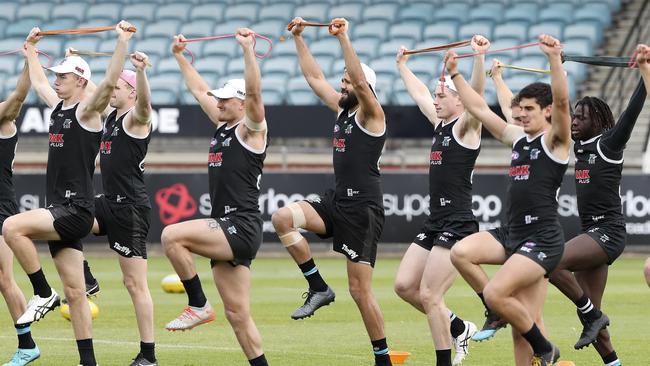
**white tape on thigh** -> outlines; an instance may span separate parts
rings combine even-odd
[[[296,229],[300,228],[304,228],[306,224],[306,219],[303,211],[299,204],[295,203],[290,203],[287,207],[291,212],[292,216],[292,220],[293,222],[292,227]]]
[[[284,247],[288,247],[296,244],[301,241],[303,237],[296,229],[292,229],[289,233],[279,236],[279,238]]]

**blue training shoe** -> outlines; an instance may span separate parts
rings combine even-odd
[[[9,362],[4,364],[3,366],[23,366],[28,364],[40,357],[40,349],[36,346],[35,348],[29,349],[24,349],[18,348]]]
[[[491,312],[486,311],[486,319],[482,329],[474,334],[471,339],[478,342],[484,341],[492,338],[499,329],[506,327],[507,323],[503,320],[496,314]]]

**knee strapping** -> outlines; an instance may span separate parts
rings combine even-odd
[[[302,240],[303,236],[299,233],[297,229],[293,229],[284,235],[280,235],[279,238],[284,247],[289,247],[296,244]]]
[[[292,228],[296,229],[303,228],[305,227],[306,223],[306,219],[303,211],[299,204],[295,203],[291,203],[286,207],[290,210],[292,217]]]

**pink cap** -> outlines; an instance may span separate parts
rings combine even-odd
[[[136,74],[134,71],[130,70],[123,70],[120,75],[120,79],[121,79],[131,86],[132,88],[136,89],[137,82],[136,81]]]

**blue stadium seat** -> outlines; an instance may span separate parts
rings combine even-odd
[[[432,76],[439,76],[442,70],[442,64],[440,58],[429,55],[417,55],[419,56],[409,59],[407,65],[412,72],[421,80],[426,83]]]
[[[240,78],[243,76],[244,70],[244,63],[243,59],[239,58],[233,58],[228,61],[226,68],[227,73],[230,74],[238,74]]]
[[[15,69],[17,68],[16,64],[19,57],[15,57],[7,56],[5,57],[0,57],[0,74],[0,78],[5,77],[6,77],[13,74]],[[22,66],[22,61],[21,64]]]
[[[621,8],[621,0],[598,0],[598,2],[602,2],[608,5],[610,10],[610,12],[614,13],[618,12]],[[597,2],[593,0],[583,0],[580,2],[584,5],[589,5],[594,4]]]
[[[216,24],[212,32],[215,35],[234,34],[238,28],[247,27],[252,23],[246,20],[236,20],[232,21],[227,18],[224,22],[220,22]],[[231,41],[236,42],[235,39]],[[207,29],[206,32],[210,32]]]
[[[155,37],[166,37],[171,40],[174,35],[178,34],[179,29],[181,24],[181,21],[177,19],[165,19],[153,23],[149,23],[144,29],[144,38]]]
[[[550,35],[556,38],[561,40],[563,34],[564,24],[560,22],[547,21],[533,25],[529,28],[528,33],[529,40],[534,41],[538,39],[539,35],[544,34]]]
[[[313,55],[331,55],[335,57],[341,57],[341,49],[339,41],[333,37],[329,37],[331,38],[326,38],[316,41],[309,45],[309,49]]]
[[[274,105],[280,105],[284,104],[284,91],[279,90],[275,89],[262,89],[262,99],[265,105],[269,106]]]
[[[223,13],[227,5],[222,3],[207,3],[205,4],[197,5],[192,7],[189,18],[192,21],[202,20],[219,21],[223,20]]]
[[[270,38],[274,40],[279,38],[284,32],[287,23],[279,20],[266,20],[250,25],[250,28],[257,33],[265,36]],[[264,42],[263,45],[267,45]]]
[[[138,40],[136,43],[134,49],[138,51],[143,52],[148,55],[159,55],[157,56],[165,55],[163,56],[169,55],[170,50],[172,42],[170,38],[155,37]]]
[[[440,21],[433,24],[427,25],[424,30],[423,35],[424,39],[437,38],[446,38],[449,42],[458,40],[458,33],[459,23],[455,21]]]
[[[123,6],[122,4],[113,2],[109,3],[104,3],[94,4],[88,7],[85,18],[87,22],[88,21],[94,18],[104,18],[106,17],[114,19],[120,19],[120,10]],[[114,23],[117,24],[116,20]]]
[[[196,105],[200,104],[198,102],[191,93],[190,91],[182,87],[180,91],[177,95],[178,101],[183,104],[188,105]]]
[[[471,39],[474,35],[479,34],[491,39],[492,35],[493,26],[491,22],[478,21],[478,22],[471,23],[462,25],[459,29],[458,36],[460,40],[467,40]]]
[[[586,65],[580,63],[572,62],[565,62],[563,65],[568,74],[572,76],[576,83],[581,83],[586,79],[587,75],[587,69]]]
[[[79,23],[77,19],[73,18],[65,18],[61,17],[59,18],[52,18],[52,20],[48,22],[40,24],[39,27],[43,30],[50,30],[67,29],[76,28],[77,24]]]
[[[404,38],[394,38],[390,40],[382,43],[379,47],[378,56],[381,57],[387,56],[391,56],[395,57],[399,49],[403,45],[408,49],[412,49],[415,43],[412,39]]]
[[[167,74],[161,74],[155,75],[149,78],[150,86],[152,90],[159,89],[164,89],[172,91],[175,93],[177,93],[180,87],[185,85],[184,84],[180,73],[169,73]]]
[[[6,19],[0,18],[0,38],[4,38],[4,32],[6,27],[10,22],[10,21]]]
[[[436,11],[434,4],[426,2],[417,2],[411,3],[402,7],[399,11],[397,19],[397,23],[406,22],[411,22],[416,21],[424,23],[428,23],[433,21],[433,17]]]
[[[374,58],[377,54],[379,46],[379,39],[375,38],[362,38],[356,39],[353,42],[354,47],[356,52],[359,57],[370,59]]]
[[[392,105],[403,106],[412,106],[416,104],[414,100],[413,100],[405,89],[401,89],[394,90],[393,93],[390,104]]]
[[[484,92],[484,99],[488,105],[497,105],[498,101],[496,91],[492,88],[487,88]]]
[[[538,18],[539,22],[545,22],[549,21],[554,22],[561,22],[565,24],[569,24],[573,21],[573,17],[574,11],[572,3],[564,2],[559,3],[554,3],[542,9],[540,13]]]
[[[50,37],[42,40],[37,44],[37,49],[46,53],[53,57],[58,57],[64,55],[64,49],[63,47],[64,39],[60,37]]]
[[[335,85],[339,85],[345,69],[345,64],[344,59],[340,58],[338,59],[334,59],[333,63],[332,63],[330,75],[327,77],[331,77],[337,79],[337,84]],[[370,62],[366,64],[370,65]]]
[[[208,41],[204,42],[202,49],[201,54],[205,56],[209,55],[218,56],[222,56],[227,58],[236,57],[238,48],[240,48],[239,44],[235,41],[231,40],[216,40],[212,41]],[[195,44],[194,48],[198,48],[200,44]]]
[[[151,99],[153,105],[168,105],[175,104],[177,100],[177,93],[171,90],[167,89],[151,89]],[[189,104],[188,102],[184,104]]]
[[[477,6],[472,8],[469,13],[469,17],[470,21],[489,21],[499,23],[503,17],[504,10],[504,6],[502,2],[481,2]]]
[[[51,2],[36,2],[34,3],[24,4],[17,8],[16,13],[16,19],[29,18],[36,18],[43,22],[49,20],[52,8],[54,4]]]
[[[123,7],[121,14],[121,18],[127,20],[132,23],[138,20],[148,23],[153,21],[156,9],[159,5],[153,2],[139,2],[139,3],[127,5]]]
[[[516,38],[521,43],[528,40],[528,31],[529,23],[520,21],[513,21],[497,25],[494,29],[493,36],[496,40],[503,38]]]
[[[537,18],[539,13],[539,8],[538,4],[531,2],[523,2],[514,4],[513,6],[506,10],[504,20],[507,21],[524,21],[533,24],[537,22]]]
[[[380,4],[376,4],[365,8],[363,12],[363,21],[379,20],[392,21],[396,19],[399,7],[398,3],[382,3]]]
[[[501,38],[495,37],[495,41],[491,42],[490,51],[494,52],[494,50],[505,49],[513,47],[519,45],[520,43],[517,39],[513,38]],[[516,57],[518,54],[518,49],[499,52],[491,53],[488,56],[492,58],[496,58],[503,62],[503,59],[508,58]],[[490,66],[486,64],[486,68]]]
[[[96,57],[90,58],[84,55],[83,57],[89,65],[91,72],[91,76],[93,81],[101,82],[102,78],[97,78],[100,74],[104,74],[107,68],[111,58],[105,57]]]
[[[298,76],[289,80],[287,84],[287,89],[285,97],[289,105],[313,105],[318,103],[318,99],[303,77],[302,76]]]
[[[228,21],[241,20],[245,20],[251,23],[257,21],[257,14],[259,10],[260,4],[254,3],[246,2],[248,3],[237,3],[229,6],[225,8],[224,13],[224,19]]]
[[[185,36],[185,38],[194,38],[203,37],[211,35],[211,30],[215,25],[215,21],[204,19],[190,22],[183,24],[179,30],[179,33]],[[194,49],[200,49],[199,45],[188,45]],[[235,30],[233,29],[230,33],[231,33]]]
[[[357,3],[345,3],[330,7],[328,13],[328,19],[340,18],[342,17],[347,19],[351,23],[358,23],[362,17],[362,13],[365,9],[364,5]]]
[[[378,75],[377,79],[376,88],[375,92],[381,105],[388,105],[393,92],[394,85],[401,82],[393,75]]]
[[[389,56],[385,57],[378,58],[373,60],[369,65],[376,73],[378,75],[382,74],[385,75],[395,75],[397,71],[396,64],[394,56]]]
[[[295,46],[293,39],[289,38],[282,42],[275,42],[273,46],[272,55],[272,56],[289,55],[296,55],[296,51]]]
[[[593,46],[590,40],[583,38],[567,38],[562,41],[564,48],[564,52],[568,54],[574,55],[589,56],[593,54]]]
[[[292,76],[299,68],[297,60],[295,57],[284,57],[280,56],[280,57],[271,58],[264,61],[262,67],[261,73],[264,75],[283,75]]]
[[[287,2],[280,3],[274,3],[271,5],[264,6],[260,8],[259,15],[259,21],[272,20],[277,20],[281,21],[285,23],[285,26],[289,22],[290,18],[294,13],[295,3]]]
[[[389,23],[388,21],[375,20],[371,21],[368,21],[352,27],[351,31],[353,34],[353,39],[364,37],[371,37],[376,38],[380,40],[384,40],[388,35]]]
[[[418,41],[422,39],[422,34],[423,26],[416,22],[408,22],[406,23],[397,23],[391,26],[389,30],[389,34],[390,38],[396,38],[396,37],[413,39],[414,41]]]
[[[600,2],[602,3],[591,3],[587,6],[583,6],[576,9],[574,16],[575,21],[584,21],[584,20],[600,22],[603,27],[606,28],[611,24],[611,12],[607,3]]]
[[[332,66],[336,58],[331,55],[318,55],[320,56],[315,56],[315,60],[320,67],[323,73],[327,76],[332,73]],[[299,75],[303,74],[298,64],[296,64],[296,70],[291,74]],[[291,56],[295,58],[295,55],[291,55]]]
[[[75,18],[79,22],[85,20],[85,15],[90,5],[84,2],[66,2],[64,6],[55,6],[52,10],[51,16],[54,21],[61,18]],[[4,10],[4,5],[0,4],[0,8]]]
[[[5,37],[11,38],[12,37],[22,37],[24,44],[24,40],[27,36],[33,27],[37,26],[40,22],[40,20],[36,18],[21,18],[8,25],[5,30]]]
[[[505,81],[513,93],[517,93],[524,87],[532,83],[537,81],[538,79],[537,75],[534,75],[530,73],[524,73],[516,75],[510,77],[506,77]]]
[[[599,45],[602,40],[603,36],[603,29],[600,23],[592,21],[583,21],[570,25],[566,26],[564,30],[564,38],[582,38],[587,39],[591,41],[593,45]]]
[[[0,39],[0,51],[7,51],[20,50],[23,46],[25,41],[26,33],[21,35],[23,37],[8,38]],[[14,57],[22,58],[22,54],[18,54]],[[6,56],[10,58],[12,56]]]
[[[435,20],[434,24],[442,21],[467,22],[467,14],[469,13],[470,7],[467,3],[447,3],[440,8],[435,10],[433,15]]]
[[[294,11],[294,17],[301,17],[307,21],[327,21],[332,20],[327,18],[327,11],[329,7],[329,4],[325,2],[318,2],[304,5],[296,7]]]
[[[166,58],[162,58],[154,65],[155,73],[158,74],[178,72],[179,68],[178,64],[175,58],[168,55]]]
[[[3,1],[5,2],[0,2],[0,9],[2,9],[2,11],[0,11],[0,17],[1,19],[5,19],[9,21],[13,21],[15,19],[16,9],[17,9],[19,5],[15,2]]]
[[[536,56],[532,55],[530,56],[525,56],[514,61],[513,60],[513,64],[517,66],[524,67],[540,69],[549,69],[548,61],[546,56],[542,55],[538,55]],[[528,74],[528,72],[515,70],[508,70],[508,75],[516,75],[520,73],[524,73]]]
[[[188,19],[191,8],[191,5],[186,3],[178,2],[180,3],[176,3],[163,5],[157,8],[155,12],[155,16],[156,20],[169,19],[175,19],[183,21],[189,20]]]

